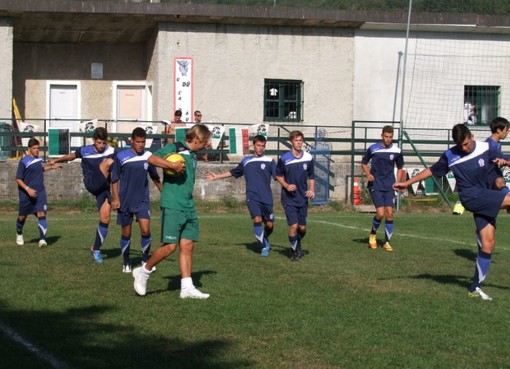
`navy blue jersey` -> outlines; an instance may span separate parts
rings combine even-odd
[[[111,173],[111,179],[113,183],[119,182],[119,196],[121,204],[120,211],[124,212],[135,213],[143,208],[146,208],[150,202],[149,191],[149,185],[147,175],[148,173],[153,180],[158,180],[159,176],[155,167],[146,161],[153,153],[146,151],[140,154],[135,153],[130,148],[119,152],[115,158]]]
[[[399,169],[403,169],[404,162],[401,150],[398,146],[392,144],[388,147],[385,146],[380,142],[370,146],[362,159],[362,164],[367,164],[371,161],[370,173],[374,176],[374,181],[368,183],[368,188],[379,191],[393,191],[392,185],[396,182],[394,171],[395,166]]]
[[[233,169],[229,171],[233,177],[238,178],[244,175],[246,182],[246,196],[247,200],[254,200],[266,204],[273,205],[273,199],[271,187],[271,179],[274,179],[276,172],[276,164],[274,160],[266,156],[256,157],[258,156],[247,156]]]
[[[283,205],[299,206],[297,207],[306,205],[308,199],[305,194],[308,189],[308,179],[314,179],[314,164],[312,155],[303,151],[301,157],[297,158],[293,155],[292,151],[288,151],[280,157],[277,167],[277,176],[283,177],[288,184],[293,184],[297,186],[296,191],[289,192],[284,188],[282,186],[281,197],[281,201]]]
[[[110,146],[106,146],[104,151],[100,152],[96,151],[94,145],[89,145],[78,148],[75,152],[76,158],[81,158],[81,165],[83,173],[84,178],[84,182],[86,186],[94,182],[94,178],[98,176],[103,176],[99,168],[99,166],[105,159],[114,157],[115,153],[114,149]]]
[[[34,157],[27,155],[19,162],[16,177],[16,179],[21,179],[29,187],[37,191],[37,196],[39,200],[45,203],[46,201],[46,193],[44,185],[44,176],[43,178],[44,168],[43,159],[38,157]],[[20,202],[27,201],[33,201],[25,190],[25,189],[18,186],[19,190],[19,198]]]
[[[430,167],[432,174],[439,177],[446,175],[451,170],[455,177],[458,190],[461,200],[471,197],[476,197],[480,189],[491,189],[493,185],[488,183],[488,175],[494,159],[498,158],[499,150],[491,146],[486,142],[479,142],[475,141],[475,146],[472,152],[468,154],[464,152],[456,146],[451,148],[444,152],[438,161]]]

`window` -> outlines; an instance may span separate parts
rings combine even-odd
[[[471,125],[488,125],[492,119],[496,118],[499,114],[499,102],[500,86],[464,86],[464,123]]]
[[[303,82],[298,80],[272,80],[266,79],[264,86],[264,121],[301,121],[302,117],[302,107],[303,103],[302,98],[302,90]]]

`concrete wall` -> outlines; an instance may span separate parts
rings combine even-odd
[[[220,180],[208,183],[204,178],[206,173],[210,171],[220,173],[227,171],[234,167],[237,163],[223,164],[212,164],[199,162],[197,170],[196,182],[194,195],[196,199],[212,201],[218,201],[230,198],[234,198],[241,201],[245,200],[245,178]],[[83,184],[81,166],[79,162],[63,163],[63,168],[59,170],[53,170],[45,173],[45,184],[49,202],[60,200],[78,200],[85,196],[93,197],[86,190]],[[18,189],[15,181],[18,162],[11,160],[0,162],[0,202],[9,201],[18,201]],[[333,164],[331,169],[335,175],[331,183],[334,187],[334,191],[330,192],[331,201],[344,201],[346,188],[346,176],[350,171],[350,165],[344,164]],[[279,196],[280,184],[273,182],[274,201],[279,203]],[[154,200],[159,199],[159,193],[155,187],[151,185],[151,196]]]
[[[0,96],[0,117],[5,118],[11,117],[12,113],[12,95],[8,92],[12,91],[13,83],[13,32],[12,21],[3,17],[0,21],[0,65],[2,66],[0,70],[0,84],[4,92]]]

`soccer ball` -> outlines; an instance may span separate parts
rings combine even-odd
[[[173,153],[169,155],[164,159],[170,162],[180,162],[178,161],[185,163],[185,160],[183,156],[177,153]],[[179,173],[172,169],[166,168],[164,170],[165,174],[169,175],[170,176],[178,176],[182,174],[180,173]]]

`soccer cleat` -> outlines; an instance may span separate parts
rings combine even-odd
[[[468,291],[468,297],[472,298],[476,298],[480,297],[482,300],[491,301],[492,301],[492,298],[481,290],[479,287],[476,287],[475,291],[472,292]]]
[[[194,287],[192,288],[181,289],[180,296],[181,299],[189,299],[187,298],[194,299],[206,299],[210,297],[210,294],[204,293],[203,293]]]
[[[302,256],[302,254],[300,250],[296,249],[295,252],[293,249],[292,254],[290,260],[293,261],[298,261]]]
[[[269,255],[269,250],[270,252],[271,248],[269,241],[265,238],[264,239],[264,246],[261,251],[261,256],[266,257]]]
[[[103,258],[100,250],[94,250],[93,246],[92,245],[90,251],[92,255],[97,263],[101,263],[103,262]]]
[[[156,271],[156,266],[153,266],[151,272],[151,273]],[[147,262],[142,262],[142,267],[145,267],[146,263]]]
[[[16,237],[16,244],[20,246],[24,245],[24,238],[22,234],[17,234]]]
[[[369,234],[369,247],[374,250],[377,249],[377,243],[376,234]]]
[[[132,271],[131,266],[129,265],[123,265],[123,267],[122,272],[125,273],[131,273]]]
[[[389,242],[387,242],[383,245],[383,249],[390,252],[394,250],[393,249]]]
[[[40,248],[48,246],[47,245],[47,244],[46,240],[42,239],[41,239],[38,244],[38,245]]]
[[[141,296],[145,296],[146,292],[147,282],[150,276],[150,273],[142,271],[142,267],[138,267],[133,269],[132,273],[134,280],[134,288],[136,293]]]

